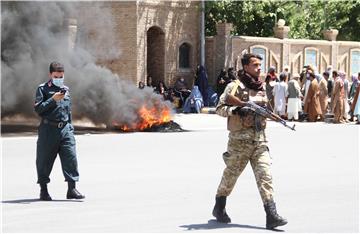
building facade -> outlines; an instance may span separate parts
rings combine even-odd
[[[346,71],[349,79],[351,74],[360,72],[360,42],[348,41],[336,41],[337,30],[324,31],[324,35],[327,40],[314,40],[292,39],[286,38],[290,28],[283,25],[277,25],[274,29],[275,38],[265,37],[231,36],[232,25],[228,23],[219,23],[217,26],[217,36],[206,38],[206,50],[207,56],[206,64],[209,76],[210,83],[215,84],[217,75],[222,68],[233,67],[237,69],[241,69],[241,58],[244,53],[250,52],[260,54],[263,58],[261,70],[262,70],[262,77],[264,77],[269,67],[274,66],[277,72],[282,71],[285,66],[290,66],[290,73],[298,73],[300,74],[304,65],[312,65],[320,72],[324,72],[330,65],[333,69]]]
[[[151,76],[153,80],[153,85],[157,85],[159,81],[163,81],[168,86],[172,86],[179,77],[184,77],[190,87],[192,86],[195,72],[199,59],[200,18],[199,2],[195,1],[171,1],[150,0],[146,1],[119,1],[103,2],[99,3],[100,8],[95,1],[90,4],[82,3],[84,14],[92,14],[96,11],[98,16],[101,16],[101,11],[107,12],[111,12],[115,42],[112,46],[114,50],[118,50],[120,54],[117,58],[111,59],[98,59],[98,63],[107,67],[122,78],[134,82],[135,85],[140,81],[146,82],[146,77]],[[82,17],[88,19],[89,17],[74,16],[77,23],[77,30],[81,32],[81,27],[86,27],[87,22],[82,21]],[[91,35],[81,35],[89,40],[91,40]],[[96,40],[95,34],[93,39]]]
[[[178,77],[184,77],[190,89],[193,84],[196,68],[200,60],[200,21],[201,13],[199,1],[171,1],[149,0],[147,1],[123,1],[101,2],[100,11],[95,2],[90,4],[82,3],[84,10],[84,14],[93,14],[96,8],[100,15],[102,10],[111,13],[115,42],[112,46],[114,51],[119,51],[121,55],[114,59],[98,59],[98,63],[107,67],[122,78],[131,81],[136,84],[140,81],[146,82],[146,76],[152,76],[154,86],[160,81],[164,81],[167,86],[172,86]],[[217,23],[217,35],[212,37],[206,37],[205,54],[206,66],[210,85],[215,85],[217,75],[222,68],[235,67],[238,71],[241,67],[240,57],[245,53],[251,52],[260,54],[263,58],[262,65],[263,77],[270,66],[274,66],[279,73],[286,66],[290,66],[290,73],[300,73],[304,65],[312,65],[322,72],[330,65],[335,69],[344,71],[349,75],[360,71],[360,42],[342,41],[336,41],[337,30],[324,31],[326,40],[313,40],[291,39],[287,36],[290,28],[285,25],[285,21],[280,20],[274,28],[274,37],[231,36],[232,25],[228,23]],[[81,20],[82,16],[75,16],[78,31],[88,23]],[[75,35],[76,27],[70,28],[70,24],[69,29]]]

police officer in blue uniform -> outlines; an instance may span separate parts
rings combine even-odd
[[[68,184],[67,199],[84,199],[85,197],[76,189],[75,184],[79,179],[78,165],[77,161],[74,134],[74,129],[71,123],[71,101],[68,87],[64,86],[64,66],[57,62],[52,62],[49,69],[50,71],[49,75],[51,79],[47,82],[42,84],[37,88],[34,109],[41,118],[41,122],[38,129],[38,136],[36,162],[38,181],[40,185],[40,200],[50,201],[52,199],[47,190],[47,185],[50,181],[49,177],[57,154],[59,154],[64,177]]]

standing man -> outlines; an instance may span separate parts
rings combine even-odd
[[[272,66],[268,69],[267,77],[266,75],[265,81],[266,85],[265,84],[266,93],[268,100],[268,104],[270,110],[274,109],[274,101],[273,90],[275,85],[278,81],[278,79],[275,72],[275,68],[276,67]]]
[[[319,97],[320,93],[318,82],[315,75],[312,70],[309,70],[308,73],[310,77],[310,83],[307,94],[304,100],[304,112],[308,113],[308,118],[309,122],[316,122],[318,117],[322,115],[322,114]]]
[[[324,73],[323,71],[323,76],[325,79],[327,83],[328,97],[331,98],[333,89],[333,79],[330,79],[330,75],[329,72],[325,71]]]
[[[298,81],[300,77],[300,75],[296,73],[288,83],[287,96],[288,99],[287,104],[287,117],[290,121],[293,119],[297,121],[299,119],[299,115],[298,113],[302,111],[301,100],[301,89]]]
[[[287,92],[288,86],[286,82],[287,82],[287,73],[281,73],[280,76],[280,82],[277,82],[274,87],[272,93],[273,91],[274,103],[274,113],[278,114],[279,115],[283,118],[285,118],[286,111],[286,107],[287,99],[286,101],[287,96]]]
[[[42,84],[37,88],[34,109],[41,118],[41,122],[38,129],[36,164],[38,180],[37,181],[40,185],[40,200],[49,201],[52,199],[47,190],[47,185],[50,181],[49,177],[57,154],[59,154],[63,173],[65,179],[68,183],[67,199],[81,199],[86,198],[75,187],[75,183],[79,180],[78,165],[76,155],[75,140],[73,131],[75,131],[71,123],[71,102],[69,88],[64,85],[64,66],[57,62],[52,62],[49,67],[50,73],[49,72],[50,80]]]
[[[266,107],[267,101],[263,83],[260,78],[261,56],[253,54],[245,54],[241,61],[244,70],[238,73],[238,79],[228,84],[223,94],[221,95],[219,103],[216,109],[217,114],[228,118],[227,127],[230,132],[229,137],[227,152],[223,153],[223,158],[226,165],[220,184],[217,189],[216,202],[212,213],[218,222],[227,223],[232,222],[225,209],[227,196],[229,196],[237,180],[249,161],[254,172],[257,184],[264,206],[266,214],[266,228],[270,229],[287,224],[287,220],[281,217],[277,213],[274,198],[272,179],[272,175],[270,171],[271,160],[265,134],[266,119],[261,116],[256,114],[247,108],[247,102],[253,102]]]
[[[321,121],[324,121],[325,119],[325,114],[327,113],[328,101],[328,86],[327,79],[319,75],[318,74],[319,80],[319,89],[320,93],[319,94],[319,98],[321,109],[322,114],[321,115]],[[324,71],[323,75],[325,76],[329,73],[326,74]]]
[[[338,75],[337,71],[333,71],[333,75],[335,83],[334,82],[334,87],[331,99],[331,112],[334,113],[334,123],[345,123],[344,119],[343,118],[344,107],[345,97],[344,84],[342,80]]]

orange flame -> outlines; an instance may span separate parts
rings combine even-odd
[[[130,131],[143,130],[152,127],[153,125],[157,125],[165,123],[171,121],[171,111],[169,107],[164,107],[160,110],[155,107],[149,109],[144,106],[143,106],[139,109],[138,113],[140,121],[137,122],[139,123],[135,123],[130,126],[126,125],[120,126],[121,131]]]

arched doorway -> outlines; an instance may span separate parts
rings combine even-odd
[[[165,55],[165,34],[161,28],[154,26],[147,31],[147,75],[152,77],[152,82],[155,87],[159,82],[160,81],[164,81],[164,77]]]

